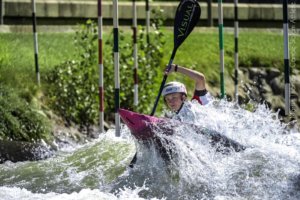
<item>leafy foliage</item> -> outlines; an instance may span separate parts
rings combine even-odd
[[[138,28],[138,69],[139,105],[135,108],[133,101],[134,91],[133,87],[134,83],[133,74],[133,63],[134,61],[132,56],[133,52],[132,43],[131,41],[127,42],[123,32],[121,32],[120,37],[120,101],[121,107],[145,113],[150,113],[153,104],[157,94],[156,89],[158,90],[160,85],[161,77],[157,76],[161,73],[161,67],[163,64],[162,59],[164,54],[163,47],[165,43],[165,37],[161,29],[164,20],[162,14],[163,10],[152,10],[152,16],[156,16],[152,20],[152,25],[153,31],[150,36],[150,43],[147,45],[146,38],[147,36],[144,28],[140,26]],[[108,75],[113,73],[113,68],[108,66],[113,66],[112,59],[107,58],[105,61],[110,61],[103,64],[106,66],[105,81],[107,86],[105,90],[106,94],[105,98],[106,102],[106,110],[111,114],[114,110],[114,100],[113,96],[114,92],[112,77]],[[112,46],[113,44],[113,40],[108,40],[105,45]]]
[[[52,105],[69,123],[74,122],[88,128],[90,124],[93,124],[97,115],[97,87],[95,79],[95,75],[97,72],[95,63],[96,59],[96,50],[97,30],[95,25],[92,21],[88,21],[85,25],[82,25],[80,30],[76,34],[74,42],[77,52],[77,56],[78,60],[67,61],[55,67],[48,77],[49,80],[54,86],[49,88],[49,94],[51,97],[51,101]]]
[[[48,92],[51,104],[69,123],[74,122],[84,127],[89,131],[89,127],[97,122],[98,108],[98,67],[97,52],[97,29],[96,24],[89,19],[86,24],[81,26],[80,30],[76,34],[74,41],[77,52],[76,60],[67,61],[55,67],[48,77],[48,80],[53,83]],[[163,23],[162,15],[162,11],[153,11],[156,17],[152,21],[152,25],[155,31],[150,35],[151,44],[146,44],[146,39],[145,30],[139,26],[138,37],[138,47],[139,45],[138,55],[139,95],[140,97],[139,104],[135,109],[133,106],[133,55],[132,41],[121,30],[119,35],[120,69],[120,102],[122,107],[133,109],[145,112],[150,112],[149,104],[152,102],[156,95],[152,90],[158,85],[157,77],[161,64],[163,56],[163,46],[165,42],[161,27]],[[112,120],[115,108],[114,91],[115,91],[114,80],[113,45],[113,38],[111,33],[103,48],[104,64],[105,113],[106,120]]]
[[[50,134],[50,126],[48,121],[46,117],[35,108],[35,106],[29,103],[23,98],[17,92],[2,85],[0,88],[0,139],[22,141],[26,141],[30,142],[37,141],[41,139],[47,139]]]

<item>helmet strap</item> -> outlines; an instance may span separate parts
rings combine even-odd
[[[175,113],[178,114],[182,108],[184,104],[184,101],[183,101],[180,107]]]
[[[181,97],[182,103],[180,107],[175,113],[178,114],[182,108],[186,99],[186,95],[184,94],[183,93]]]

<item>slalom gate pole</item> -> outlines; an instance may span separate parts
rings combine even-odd
[[[207,3],[207,23],[209,27],[212,27],[213,25],[212,10],[212,0],[208,0],[206,1]]]
[[[113,0],[113,22],[114,46],[114,67],[115,87],[115,134],[118,138],[120,135],[120,116],[118,112],[120,107],[120,89],[119,62],[119,40],[118,36],[119,34],[118,25],[119,27],[118,20],[118,0]]]
[[[99,84],[98,88],[99,92],[99,129],[100,133],[103,133],[104,131],[104,99],[103,74],[104,69],[103,66],[103,45],[102,41],[103,37],[103,31],[102,8],[102,0],[98,0],[98,57],[99,77]]]
[[[4,18],[4,0],[0,0],[0,25],[3,25],[4,23],[3,16]]]
[[[220,88],[221,98],[222,100],[225,96],[224,76],[224,54],[223,33],[223,11],[222,0],[218,0],[218,11],[219,35],[219,40],[220,58]]]
[[[149,0],[146,0],[146,8],[145,6],[146,12],[146,31],[147,43],[149,46],[150,42],[149,30],[150,28],[150,15],[149,4]]]
[[[290,75],[289,56],[289,47],[288,30],[289,26],[288,19],[288,0],[283,0],[283,25],[284,43],[284,66],[285,84],[285,115],[289,115],[290,113]]]
[[[133,70],[134,76],[134,105],[137,106],[138,104],[138,76],[137,72],[138,66],[138,54],[137,37],[137,15],[136,0],[133,0],[133,35],[133,52],[134,66]]]
[[[39,70],[38,55],[38,39],[36,29],[36,7],[35,0],[32,0],[32,17],[33,29],[34,45],[34,54],[35,64],[36,74],[37,84],[40,85],[40,74]]]
[[[234,28],[235,46],[235,51],[234,58],[235,68],[234,83],[235,87],[234,92],[235,101],[238,102],[238,71],[239,67],[238,52],[238,40],[239,30],[238,13],[238,0],[234,0]]]

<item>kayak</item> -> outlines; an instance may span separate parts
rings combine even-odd
[[[158,132],[168,135],[173,135],[175,128],[180,126],[185,125],[199,134],[205,135],[209,139],[211,144],[230,148],[238,152],[245,149],[245,147],[239,143],[216,131],[210,130],[204,127],[199,126],[192,124],[183,123],[179,121],[166,118],[160,118],[153,116],[151,116],[134,112],[124,109],[119,109],[119,113],[122,120],[130,130],[131,133],[136,139],[144,141],[154,139],[156,142],[157,140],[156,130],[161,130]],[[220,151],[224,152],[223,147]]]
[[[119,109],[119,113],[121,118],[126,125],[130,130],[132,134],[136,139],[143,140],[147,140],[152,138],[156,135],[155,134],[153,130],[154,126],[164,122],[168,119],[159,118],[152,116],[141,114],[127,110],[123,109]]]

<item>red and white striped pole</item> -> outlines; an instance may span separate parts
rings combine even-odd
[[[103,133],[104,131],[104,99],[103,74],[103,47],[102,38],[103,33],[102,29],[103,25],[102,14],[102,0],[98,0],[98,57],[99,75],[99,88],[98,86],[99,92],[99,129],[100,133]]]
[[[138,65],[138,54],[137,37],[137,15],[136,0],[133,0],[133,46],[134,50],[133,50],[134,68],[134,101],[134,105],[137,106],[138,104],[138,77],[137,73]]]
[[[118,32],[119,34],[118,25],[119,27],[118,20],[118,0],[113,0],[113,23],[114,29],[113,27],[114,39],[114,66],[115,86],[115,134],[118,138],[120,135],[120,117],[118,112],[120,107],[120,87],[119,68],[119,43]]]

